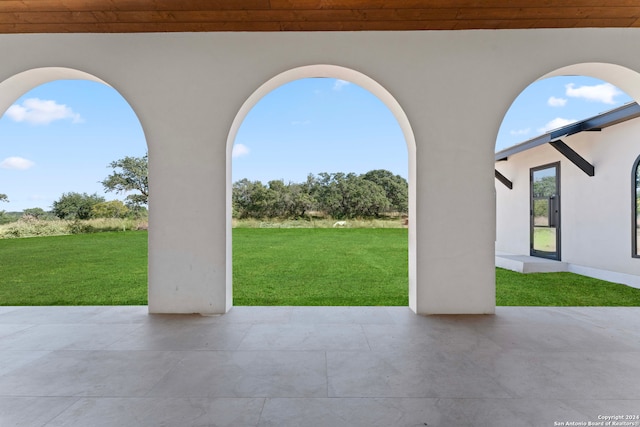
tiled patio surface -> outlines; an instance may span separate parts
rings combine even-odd
[[[0,426],[120,426],[323,426],[336,427],[409,426],[448,427],[555,426],[570,422],[597,422],[599,416],[640,415],[640,308],[498,308],[496,316],[418,316],[403,307],[235,307],[225,316],[207,317],[196,315],[147,315],[147,307],[0,307]]]

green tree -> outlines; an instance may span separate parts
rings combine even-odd
[[[556,195],[556,176],[547,176],[538,180],[533,183],[533,197],[550,197]]]
[[[290,218],[301,218],[306,216],[314,207],[317,203],[311,192],[310,187],[304,184],[288,184],[288,194],[287,213]]]
[[[408,213],[408,203],[409,199],[408,190],[408,181],[399,175],[394,175],[390,171],[382,169],[370,171],[361,176],[365,179],[373,182],[383,188],[390,205],[390,210],[400,213]]]
[[[123,218],[127,217],[130,211],[128,207],[120,200],[113,200],[105,202],[99,203],[92,206],[91,211],[91,216],[94,218]]]
[[[308,187],[303,184],[291,183],[286,184],[281,180],[273,180],[268,183],[268,188],[266,200],[267,208],[267,216],[271,218],[290,218],[292,219],[304,217],[307,212],[313,208],[315,201],[311,195]]]
[[[376,217],[389,208],[390,204],[382,187],[372,182],[354,174],[335,173],[331,174],[323,172],[319,174],[317,197],[319,207],[329,215],[337,219],[361,217]]]
[[[556,176],[547,176],[533,182],[533,208],[535,217],[546,217],[550,214],[549,198],[556,195],[557,191],[556,186]]]
[[[38,207],[34,208],[23,209],[23,215],[32,217],[36,219],[42,219],[46,218],[49,214],[43,209]]]
[[[11,222],[11,218],[7,215],[6,214],[4,210],[0,210],[0,224],[5,224],[3,223]],[[0,201],[4,202],[8,202],[8,199],[6,194],[4,194],[0,193]]]
[[[339,173],[321,173],[316,176],[309,174],[305,182],[285,184],[283,180],[272,180],[265,186],[259,181],[239,180],[233,184],[232,193],[233,218],[301,218],[313,210],[318,210],[336,219],[360,217],[367,218],[378,217],[391,210],[405,214],[408,209],[408,185],[405,179],[386,170],[375,170],[362,175]]]
[[[131,207],[136,207],[143,206],[148,204],[148,153],[142,157],[127,157],[111,162],[108,167],[113,168],[114,172],[101,182],[106,192],[114,191],[117,194],[134,192],[126,196],[127,204]]]
[[[259,181],[251,181],[245,178],[233,184],[232,193],[232,202],[238,218],[263,218],[267,216],[268,210],[268,204],[269,198],[268,189]]]
[[[62,219],[91,219],[92,209],[94,205],[105,202],[105,199],[95,193],[91,196],[86,193],[69,192],[71,193],[63,193],[59,200],[54,201],[52,208],[53,214]]]
[[[288,208],[288,204],[290,200],[289,187],[281,180],[273,180],[268,182],[266,194],[264,216],[270,218],[283,218],[287,217]]]

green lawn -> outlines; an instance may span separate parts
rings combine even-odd
[[[496,273],[496,304],[500,306],[640,306],[640,290],[626,286],[603,281],[566,272],[556,273],[544,273],[524,274],[497,268]]]
[[[233,229],[233,261],[234,305],[408,305],[408,238],[406,229]]]
[[[407,305],[407,229],[233,229],[234,255],[234,305]],[[0,305],[134,305],[147,303],[147,233],[141,232],[113,232],[79,235],[0,240]],[[640,290],[567,273],[521,274],[497,268],[496,275],[497,305],[585,306],[640,306]]]
[[[109,232],[102,233],[0,240],[0,305],[135,305],[147,303],[147,233],[143,231]]]

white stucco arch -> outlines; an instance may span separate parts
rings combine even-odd
[[[406,115],[415,138],[414,205],[415,257],[415,311],[420,314],[495,313],[495,142],[503,117],[516,96],[532,81],[553,73],[576,73],[603,77],[638,100],[640,94],[628,70],[640,70],[639,29],[582,29],[472,31],[213,33],[70,34],[28,34],[0,35],[0,82],[7,82],[22,72],[54,65],[87,72],[112,85],[132,106],[144,130],[150,159],[149,312],[154,313],[226,313],[232,296],[227,291],[230,261],[228,254],[228,175],[233,126],[241,123],[240,109],[247,109],[265,92],[291,79],[304,77],[307,64],[339,64],[346,69],[326,67],[330,75],[360,84],[380,96],[355,70],[360,70],[391,93]],[[4,95],[1,106],[13,101],[16,95]]]
[[[581,63],[568,65],[557,69],[542,76],[537,80],[558,76],[562,76],[581,75],[596,78],[610,83],[619,88],[633,98],[636,102],[640,101],[640,73],[627,67],[611,63],[590,62],[588,63]]]
[[[409,183],[409,218],[416,218],[416,146],[415,137],[407,116],[398,102],[389,91],[373,79],[358,71],[341,66],[325,64],[317,64],[294,68],[283,72],[270,79],[253,92],[241,107],[233,121],[227,140],[226,155],[227,163],[226,188],[227,192],[226,205],[227,227],[226,240],[227,262],[226,286],[227,306],[231,308],[232,300],[232,235],[231,231],[232,203],[232,151],[238,130],[249,112],[263,97],[278,87],[293,81],[306,78],[335,78],[351,82],[369,91],[382,101],[392,113],[396,119],[402,131],[407,146]],[[409,220],[409,274],[409,306],[416,312],[416,296],[417,292],[416,283],[416,221]]]
[[[561,260],[566,263],[569,271],[619,283],[625,283],[636,287],[638,282],[637,265],[629,256],[629,243],[634,232],[634,223],[629,227],[629,203],[633,204],[633,197],[629,198],[628,177],[637,154],[637,139],[634,135],[634,125],[630,122],[618,124],[598,132],[588,132],[562,137],[563,141],[575,150],[595,167],[595,176],[588,177],[563,156],[546,144],[509,156],[508,162],[496,162],[495,168],[513,182],[513,189],[507,189],[496,180],[495,185],[498,200],[497,219],[498,226],[496,247],[499,252],[528,255],[530,250],[530,168],[557,162],[561,163],[560,176],[561,212],[560,243]],[[563,76],[586,76],[612,84],[638,102],[640,98],[640,72],[628,67],[611,62],[577,62],[540,71],[540,76],[523,85],[523,89],[544,79]],[[607,227],[595,227],[601,222]],[[510,105],[517,101],[515,96]],[[608,250],[598,250],[602,246]],[[600,242],[601,246],[593,243]]]
[[[40,85],[57,80],[87,80],[96,82],[110,86],[110,85],[101,79],[91,74],[79,70],[62,67],[42,67],[24,71],[14,75],[0,82],[0,115],[6,111],[14,101],[27,92]]]
[[[42,67],[32,68],[15,74],[0,82],[0,116],[19,98],[26,93],[40,85],[59,80],[83,80],[95,82],[109,87],[115,90],[128,104],[140,125],[144,134],[145,128],[129,97],[124,95],[120,90],[101,78],[91,73],[68,67],[53,66],[51,67]],[[149,145],[145,133],[145,145]]]
[[[640,71],[636,71],[626,67],[611,63],[590,62],[586,63],[577,63],[561,66],[543,74],[532,80],[527,82],[526,79],[517,93],[505,107],[500,128],[508,111],[515,102],[522,92],[532,85],[539,81],[549,78],[565,76],[582,76],[595,78],[612,84],[620,89],[634,99],[635,101],[640,103]]]
[[[128,99],[123,96],[122,93],[104,80],[90,73],[76,69],[64,67],[36,67],[20,72],[13,75],[0,82],[0,117],[4,114],[9,107],[19,98],[31,90],[41,85],[59,80],[85,80],[105,85],[113,89],[126,101],[141,127],[144,135],[144,127]],[[148,146],[145,134],[145,146]]]

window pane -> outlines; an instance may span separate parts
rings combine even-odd
[[[557,179],[557,167],[556,165],[532,171],[532,185],[531,189],[532,205],[532,244],[533,254],[548,257],[557,255],[558,249],[557,245],[559,214]]]
[[[635,187],[636,199],[636,210],[635,214],[636,220],[636,225],[635,254],[640,257],[640,158],[637,163],[636,172],[636,177],[635,181],[636,183]]]
[[[556,183],[556,169],[554,167],[541,170],[534,171],[533,176],[533,198],[546,198],[554,196],[557,194]]]
[[[557,239],[556,234],[556,228],[544,227],[534,227],[534,238],[533,249],[537,251],[549,252],[551,253],[556,252],[556,243]]]
[[[534,226],[550,226],[549,217],[549,199],[545,198],[543,199],[533,199],[534,209]]]

